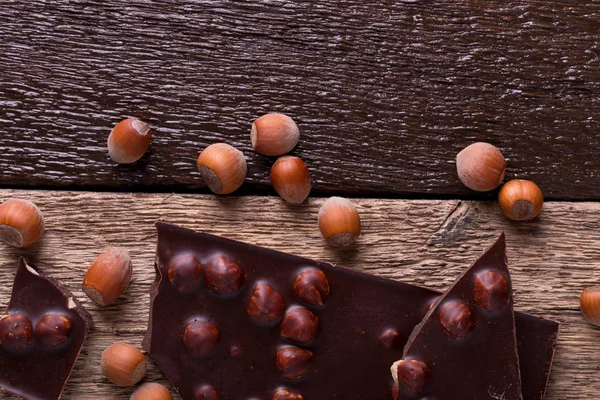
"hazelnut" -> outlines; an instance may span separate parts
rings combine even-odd
[[[135,163],[145,154],[149,147],[151,138],[151,132],[148,124],[136,118],[128,118],[118,123],[111,132],[108,138],[108,152],[111,159],[115,162],[121,164]]]
[[[282,295],[267,283],[260,283],[255,288],[247,307],[247,312],[249,316],[262,323],[267,324],[274,323],[280,320],[283,316],[285,309],[285,304]]]
[[[592,286],[584,289],[580,297],[580,304],[582,313],[587,320],[591,323],[595,325],[600,326],[600,286]]]
[[[223,143],[217,143],[206,147],[199,156],[197,162],[198,169],[201,174],[204,181],[212,192],[219,194],[230,194],[239,188],[243,183],[246,177],[247,171],[247,166],[246,161],[242,152],[227,144]]]
[[[32,327],[30,322],[27,317],[19,314],[12,314],[3,317],[0,321],[0,345],[6,349],[11,350],[22,350],[26,348],[31,344],[32,338]]]
[[[295,347],[285,347],[278,350],[276,356],[276,366],[284,378],[293,380],[301,378],[310,368],[314,354],[308,350]]]
[[[260,117],[253,122],[251,129],[251,140],[253,148],[259,153],[269,156],[277,156],[285,154],[291,151],[296,145],[299,139],[300,134],[296,123],[289,117],[283,114],[277,113],[270,113]]]
[[[178,291],[184,292],[193,290],[198,284],[200,280],[202,271],[202,266],[194,256],[190,254],[186,254],[175,257],[169,264],[167,271],[167,275],[170,282]]]
[[[323,203],[318,214],[318,220],[320,231],[329,244],[336,247],[340,247],[352,244],[361,233],[360,218],[356,206],[350,201],[344,198],[338,197],[331,197]]]
[[[196,357],[203,357],[208,355],[213,352],[220,340],[220,336],[219,332],[215,326],[208,322],[202,321],[195,321],[188,325],[185,330],[183,336],[183,341],[190,354]]]
[[[46,347],[55,347],[67,341],[71,332],[71,323],[70,319],[64,316],[47,314],[38,323],[35,329],[35,338]]]
[[[393,364],[391,368],[392,376],[395,382],[400,385],[408,391],[416,395],[420,394],[423,390],[426,382],[430,375],[429,369],[425,363],[417,360],[399,360]]]
[[[317,306],[322,306],[329,296],[330,292],[330,285],[324,273],[320,269],[314,268],[303,270],[296,278],[293,285],[293,291],[297,298],[307,304]]]
[[[505,215],[512,220],[521,221],[533,219],[540,214],[543,206],[543,195],[541,189],[533,182],[526,180],[513,180],[506,183],[501,189],[498,196],[499,203],[502,210]]]
[[[172,400],[172,397],[168,389],[164,386],[160,384],[152,382],[141,384],[132,394],[129,400]]]
[[[276,391],[273,397],[273,400],[304,400],[304,398],[301,394],[285,389],[281,389]]]
[[[290,204],[301,204],[309,195],[311,188],[311,177],[307,166],[299,157],[291,156],[283,156],[278,158],[272,167],[270,173],[270,178],[274,188],[281,197]]]
[[[217,392],[215,390],[211,385],[205,384],[196,389],[194,395],[194,400],[218,400]]]
[[[111,248],[99,255],[89,268],[82,283],[82,290],[89,298],[97,304],[103,306],[107,305],[115,301],[125,290],[128,286],[132,275],[132,266],[129,254],[126,250],[118,248]]]
[[[398,395],[399,391],[399,387],[398,383],[394,382],[394,384],[392,386],[392,398],[393,400],[397,400]]]
[[[205,269],[205,277],[208,288],[211,292],[220,295],[231,295],[238,292],[242,288],[245,278],[244,272],[240,266],[230,259],[224,256],[216,255],[211,258],[207,263]]]
[[[37,242],[41,237],[44,231],[44,221],[42,213],[36,205],[30,201],[19,199],[8,199],[0,205],[0,240],[11,246],[25,248],[30,246]]]
[[[460,340],[464,338],[472,328],[474,324],[472,312],[467,305],[459,301],[446,301],[441,307],[439,316],[442,327],[447,336],[456,340]]]
[[[302,344],[310,344],[317,338],[319,325],[318,318],[308,309],[301,307],[297,307],[289,311],[285,316],[281,324],[281,336],[291,341]]]
[[[400,334],[394,329],[389,328],[391,329],[386,329],[378,338],[381,343],[385,346],[389,348],[393,348],[397,347],[400,343]]]
[[[499,273],[491,271],[487,271],[477,274],[473,282],[474,288],[474,299],[477,305],[484,310],[490,312],[495,312],[501,309],[509,300],[509,292],[508,283],[504,276]]]
[[[119,386],[133,386],[138,382],[146,375],[147,361],[143,353],[135,347],[126,343],[118,342],[105,349],[101,357],[101,365],[102,371],[106,378],[113,383]]]
[[[501,184],[504,179],[506,164],[504,157],[498,148],[488,143],[478,142],[470,145],[461,151],[456,158],[456,164],[459,179],[464,185],[473,190],[478,191],[490,191],[495,189]]]

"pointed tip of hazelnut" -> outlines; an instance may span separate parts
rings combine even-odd
[[[150,128],[149,124],[143,121],[136,118],[133,118],[131,122],[132,126],[139,135],[144,136],[150,134]]]

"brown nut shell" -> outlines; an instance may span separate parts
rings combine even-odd
[[[509,289],[508,282],[502,274],[492,271],[485,271],[476,275],[473,283],[474,299],[477,305],[484,310],[488,312],[497,312],[509,301]]]
[[[418,395],[422,392],[425,386],[426,382],[430,375],[430,371],[428,367],[424,362],[416,360],[399,360],[392,365],[391,370],[394,381],[411,393]]]
[[[285,154],[291,151],[296,145],[299,139],[300,133],[296,123],[289,117],[283,114],[277,113],[270,113],[260,117],[253,122],[250,135],[253,148],[259,153],[269,156],[277,156]]]
[[[457,300],[450,300],[441,305],[439,315],[441,325],[446,335],[455,340],[461,340],[467,335],[474,325],[473,314],[467,305]]]
[[[301,307],[297,307],[289,311],[285,316],[281,324],[281,336],[291,341],[302,344],[310,344],[318,337],[319,323],[318,318],[308,309]]]
[[[230,145],[223,143],[217,143],[209,146],[202,151],[197,160],[197,167],[209,189],[216,194],[230,194],[239,188],[243,183],[247,174],[247,165],[243,153]]]
[[[23,350],[31,344],[32,340],[32,327],[28,318],[23,315],[17,314],[12,314],[3,317],[0,321],[0,345],[5,349],[18,351],[19,350]]]
[[[131,394],[130,400],[172,400],[172,397],[168,389],[164,386],[160,384],[152,382],[148,382],[141,385]]]
[[[44,231],[44,221],[43,216],[39,208],[33,203],[29,201],[20,199],[8,199],[0,205],[0,240],[11,246],[25,248],[30,246],[37,242],[41,237]]]
[[[35,336],[38,342],[39,342],[44,346],[49,348],[57,346],[67,341],[70,335],[72,326],[70,319],[64,316],[48,314],[41,319],[36,326],[35,331]]]
[[[101,365],[102,371],[106,378],[113,383],[119,386],[133,386],[143,378],[146,374],[147,362],[146,358],[140,350],[129,344],[120,342],[112,345],[105,349],[101,357]]]
[[[247,311],[248,315],[257,321],[265,324],[269,324],[277,322],[283,317],[285,310],[285,304],[282,295],[270,285],[266,283],[260,283],[255,288],[247,307]]]
[[[274,188],[281,197],[290,204],[301,204],[309,196],[311,188],[311,176],[307,166],[299,157],[291,156],[283,156],[278,158],[272,167],[270,173],[270,178]]]
[[[276,391],[273,397],[273,400],[304,400],[304,397],[299,393],[285,389],[281,389]]]
[[[600,326],[600,286],[593,286],[584,289],[580,297],[580,301],[581,311],[585,318],[591,323],[595,325]]]
[[[232,295],[240,291],[244,283],[245,277],[244,271],[239,265],[229,258],[221,255],[217,255],[210,258],[205,267],[205,277],[208,288],[212,293],[225,296],[228,295]]]
[[[285,347],[278,350],[276,356],[276,366],[284,378],[292,380],[299,379],[307,373],[312,363],[313,353],[308,350],[295,347]]]
[[[541,189],[533,182],[526,180],[513,180],[506,183],[499,192],[498,199],[501,208],[504,214],[509,218],[516,221],[532,220],[540,214],[543,206],[543,195]]]
[[[456,161],[457,171],[460,181],[469,188],[476,191],[490,191],[495,189],[501,184],[504,179],[506,164],[505,159],[499,149],[488,143],[482,142],[478,142],[470,145],[457,154]]]
[[[189,353],[196,357],[204,357],[213,352],[220,340],[220,335],[218,330],[215,326],[208,322],[202,321],[196,321],[189,324],[186,328],[182,337],[185,345]]]
[[[187,292],[192,290],[199,284],[202,274],[202,267],[194,255],[190,254],[184,254],[174,258],[169,264],[167,271],[167,276],[171,284],[180,292]]]
[[[149,147],[152,135],[148,124],[136,118],[128,118],[118,123],[111,132],[108,138],[108,153],[112,160],[120,164],[124,164],[133,163],[137,161],[145,154]]]
[[[352,202],[347,199],[339,197],[331,197],[324,202],[319,211],[318,216],[318,222],[320,231],[329,244],[336,247],[340,247],[353,244],[361,232],[360,216],[356,207]]]
[[[298,299],[307,304],[315,306],[323,306],[330,294],[330,286],[325,274],[320,269],[314,268],[310,268],[301,272],[296,278],[293,285],[293,292]]]
[[[126,250],[118,248],[111,248],[99,255],[89,268],[82,283],[82,290],[89,298],[97,304],[102,306],[110,304],[116,300],[127,288],[131,279],[132,273],[132,264],[129,254]]]

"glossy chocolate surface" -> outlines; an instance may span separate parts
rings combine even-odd
[[[200,398],[200,393],[216,393],[219,400],[271,399],[280,389],[301,394],[306,399],[353,399],[390,400],[393,382],[389,372],[390,364],[402,357],[403,347],[416,325],[423,319],[430,305],[440,294],[434,291],[210,235],[199,233],[158,221],[157,277],[151,289],[151,306],[149,328],[143,344],[184,400]],[[553,353],[547,349],[553,347],[558,326],[555,322],[517,315],[517,328],[520,342],[524,344],[522,357],[535,366],[522,381],[533,392],[543,392]],[[210,348],[210,353],[191,350],[182,339],[187,327],[196,321],[208,322],[218,330],[218,342],[213,334],[196,334],[196,349]],[[199,274],[190,266],[181,266],[179,271],[191,271],[189,284],[171,283],[167,270],[192,255],[202,267]],[[213,266],[215,257],[223,257],[243,271],[241,278],[238,270],[222,260]],[[317,318],[316,339],[311,323],[311,314]],[[256,290],[260,284],[270,285],[270,290]],[[327,279],[325,286],[318,276],[320,270]],[[279,295],[283,303],[283,317],[280,311]],[[300,307],[302,311],[289,315]]]
[[[18,315],[27,319],[31,325],[31,340],[26,346],[18,349],[7,348],[6,342],[0,344],[0,385],[2,389],[27,399],[38,400],[58,399],[62,394],[92,322],[91,316],[73,296],[70,291],[49,276],[28,264],[21,257],[17,270],[6,318],[13,318]]]

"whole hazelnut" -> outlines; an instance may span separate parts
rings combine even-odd
[[[416,395],[420,394],[424,389],[426,382],[430,375],[430,371],[428,367],[424,362],[416,360],[399,360],[393,364],[391,368],[392,376],[395,382],[403,387],[410,392]]]
[[[99,255],[89,268],[82,283],[82,290],[89,298],[97,304],[102,306],[110,304],[116,300],[125,290],[128,286],[132,275],[132,266],[129,254],[126,250],[118,248],[111,248]]]
[[[194,255],[188,254],[184,254],[176,257],[170,262],[167,271],[167,275],[170,282],[178,291],[184,292],[193,290],[198,284],[200,280],[202,272],[202,267]]]
[[[218,400],[218,396],[216,391],[212,386],[208,384],[204,384],[194,391],[194,400]]]
[[[269,156],[277,156],[285,154],[291,151],[296,145],[299,139],[300,134],[296,123],[289,117],[283,114],[277,113],[270,113],[260,117],[253,122],[251,129],[251,140],[253,148],[259,153]]]
[[[462,340],[469,332],[474,324],[472,312],[467,305],[457,300],[450,300],[441,305],[439,317],[443,329],[447,336],[456,340]]]
[[[151,138],[151,132],[148,124],[136,118],[128,118],[118,123],[111,132],[108,138],[108,151],[109,155],[114,162],[121,164],[135,163],[145,154],[149,147]]]
[[[279,321],[283,316],[285,309],[285,304],[283,298],[279,292],[274,289],[271,285],[264,283],[260,283],[255,288],[247,307],[247,312],[249,316],[258,321],[265,324],[270,324]]]
[[[324,273],[320,269],[314,268],[303,270],[296,278],[293,285],[293,291],[298,299],[307,304],[315,306],[322,306],[329,296],[330,294],[330,285]]]
[[[540,214],[543,206],[543,195],[541,189],[533,182],[526,180],[513,180],[506,183],[501,189],[498,196],[499,203],[502,210],[505,215],[512,220],[521,221],[533,219]]]
[[[71,320],[65,316],[48,314],[41,319],[36,326],[35,331],[35,338],[46,347],[55,347],[65,342],[69,338],[71,331]]]
[[[247,171],[247,166],[246,161],[242,152],[227,144],[223,143],[217,143],[209,146],[201,152],[196,163],[204,181],[212,192],[219,194],[230,194],[239,188],[243,183],[246,177]]]
[[[278,350],[276,356],[276,366],[284,378],[293,380],[302,378],[301,377],[309,370],[312,363],[313,353],[308,350],[295,347],[285,347]]]
[[[16,314],[12,314],[3,317],[0,321],[0,345],[6,349],[11,350],[22,350],[26,348],[31,344],[32,338],[32,327],[30,321],[24,315]]]
[[[501,309],[509,300],[509,290],[508,283],[504,276],[497,272],[491,271],[485,271],[476,275],[476,276],[473,282],[474,290],[474,300],[479,307],[488,312],[495,312]]]
[[[318,214],[318,220],[320,231],[329,244],[336,247],[351,245],[361,233],[361,229],[360,218],[356,207],[352,202],[347,199],[339,197],[331,197],[323,203]]]
[[[204,357],[213,352],[220,340],[220,335],[218,330],[215,326],[208,322],[202,321],[196,321],[189,324],[186,328],[183,335],[183,341],[190,354],[196,357]]]
[[[152,382],[148,382],[141,385],[131,394],[130,400],[172,400],[172,397],[168,389],[164,386],[160,384]]]
[[[281,324],[281,336],[291,341],[302,344],[310,344],[317,338],[319,326],[318,318],[308,309],[301,307],[297,307],[289,311],[285,316]]]
[[[309,195],[311,188],[311,177],[307,166],[299,157],[291,156],[283,156],[278,158],[272,167],[270,173],[270,178],[274,188],[281,197],[290,204],[301,204]]]
[[[275,392],[275,393],[272,400],[304,400],[304,398],[301,394],[285,389],[280,389]]]
[[[470,145],[461,151],[456,158],[456,164],[459,179],[464,185],[473,190],[478,191],[490,191],[495,189],[501,184],[504,179],[506,164],[504,157],[498,148],[488,143],[478,142]]]
[[[600,326],[600,286],[593,286],[584,289],[580,297],[580,301],[581,311],[585,318],[591,323],[595,325]]]
[[[212,293],[219,295],[231,295],[240,291],[244,283],[245,275],[241,267],[232,260],[227,257],[221,255],[217,255],[210,258],[205,267],[205,277],[208,288]]]
[[[44,221],[42,213],[36,205],[30,201],[19,199],[8,199],[0,205],[0,240],[11,246],[25,248],[30,246],[37,242],[41,237],[44,231]]]
[[[133,386],[138,382],[146,375],[147,361],[142,352],[135,347],[129,344],[118,342],[105,349],[101,357],[101,365],[102,371],[106,378],[113,383],[119,386]]]

